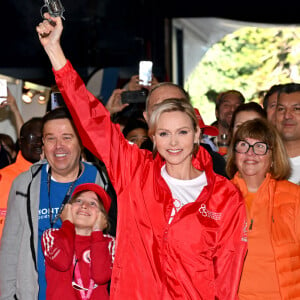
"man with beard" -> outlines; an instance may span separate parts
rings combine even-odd
[[[241,92],[234,90],[228,90],[221,93],[217,96],[216,101],[216,107],[215,109],[216,121],[211,125],[217,127],[219,131],[219,135],[215,138],[212,139],[216,147],[216,151],[221,140],[228,145],[230,141],[229,133],[229,129],[231,122],[232,116],[235,109],[241,104],[245,102],[245,99]]]

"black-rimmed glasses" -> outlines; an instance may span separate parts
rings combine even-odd
[[[270,148],[266,143],[262,142],[257,142],[252,145],[247,142],[248,141],[241,140],[237,142],[236,143],[234,149],[235,151],[239,153],[244,154],[248,152],[251,147],[253,151],[256,155],[265,155]]]

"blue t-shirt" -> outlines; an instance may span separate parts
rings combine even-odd
[[[45,267],[44,256],[42,250],[41,243],[41,239],[43,232],[51,227],[50,220],[50,216],[53,223],[64,199],[68,192],[71,195],[75,187],[79,184],[91,182],[94,183],[96,179],[96,176],[98,171],[96,167],[92,165],[82,162],[84,165],[83,171],[82,173],[73,184],[73,182],[66,183],[62,183],[51,180],[50,185],[48,183],[48,167],[46,163],[42,168],[41,173],[40,202],[39,204],[38,223],[38,270],[39,292],[39,300],[46,300],[46,286]],[[56,222],[53,224],[53,228],[60,228],[62,223],[59,217]],[[50,215],[50,207],[52,212]],[[48,191],[48,186],[50,188]],[[70,187],[72,188],[70,191]]]

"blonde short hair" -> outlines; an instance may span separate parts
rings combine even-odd
[[[198,120],[193,107],[190,103],[180,100],[182,99],[177,99],[173,98],[175,99],[167,99],[162,102],[159,103],[154,105],[152,114],[151,115],[149,122],[149,129],[148,134],[150,137],[154,136],[157,128],[158,121],[162,114],[166,112],[170,112],[179,111],[185,113],[190,119],[191,120],[194,131],[196,132],[199,126],[198,124]],[[194,145],[193,155],[194,154],[195,155],[198,151],[199,147],[198,143]],[[157,154],[157,150],[154,144],[153,153],[154,158]]]

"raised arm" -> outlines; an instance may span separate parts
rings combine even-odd
[[[13,115],[14,120],[16,128],[17,136],[19,139],[20,137],[20,132],[21,128],[24,123],[24,122],[23,118],[19,109],[15,98],[9,89],[8,87],[8,91],[7,104],[5,105],[8,105]]]
[[[141,159],[137,158],[142,155],[137,147],[132,147],[124,137],[118,125],[112,123],[109,112],[97,98],[91,93],[87,89],[83,81],[70,63],[66,58],[60,44],[60,39],[63,28],[60,17],[50,19],[57,23],[53,27],[48,20],[44,20],[36,29],[39,35],[39,39],[47,54],[52,64],[57,85],[72,116],[76,127],[81,138],[83,145],[105,164],[110,178],[117,193],[118,193],[129,183],[136,172],[136,169],[141,167]],[[46,18],[51,16],[45,14]],[[119,92],[116,89],[114,93]]]
[[[44,13],[45,20],[39,24],[36,28],[40,41],[46,52],[49,58],[51,63],[54,70],[58,70],[62,68],[67,62],[67,60],[61,47],[60,40],[63,29],[62,21],[60,17],[51,17],[49,13]],[[51,23],[56,24],[54,27]]]

